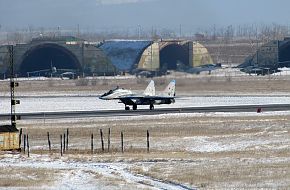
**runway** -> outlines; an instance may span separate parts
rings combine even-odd
[[[227,106],[223,106],[201,107],[194,107],[172,108],[161,108],[153,110],[146,109],[132,110],[127,111],[125,110],[113,110],[79,111],[55,112],[45,112],[23,113],[17,113],[21,118],[21,120],[46,119],[74,118],[97,117],[104,117],[125,116],[129,116],[152,115],[166,114],[179,113],[198,113],[221,112],[257,112],[257,109],[260,108],[262,112],[276,111],[290,111],[290,104],[268,104],[266,105],[249,105]],[[0,114],[0,120],[6,120],[10,118],[10,114]]]

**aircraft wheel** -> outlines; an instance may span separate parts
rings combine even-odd
[[[154,105],[151,104],[150,106],[150,110],[154,110]]]
[[[129,106],[125,106],[125,110],[130,110],[130,107]]]
[[[137,105],[135,103],[133,106],[133,110],[137,110]]]

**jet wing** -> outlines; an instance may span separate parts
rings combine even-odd
[[[121,102],[127,105],[132,105],[136,104],[139,105],[141,104],[142,105],[144,101],[144,97],[142,96],[126,96],[122,97],[117,98],[120,99]]]
[[[118,98],[122,101],[121,102],[127,105],[135,105],[133,104],[139,105],[143,105],[160,104],[167,104],[174,103],[175,101],[174,97],[166,96],[125,96],[127,97]]]

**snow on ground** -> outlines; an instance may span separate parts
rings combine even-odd
[[[103,163],[85,162],[66,160],[66,158],[58,160],[52,159],[51,157],[42,155],[41,156],[32,154],[29,159],[19,154],[15,155],[6,154],[1,156],[0,168],[12,167],[19,168],[46,169],[58,171],[58,175],[55,180],[55,184],[53,186],[54,189],[72,190],[77,189],[137,189],[141,188],[144,189],[165,189],[172,190],[193,189],[182,185],[163,181],[146,176],[134,174],[129,171],[127,163]],[[114,186],[113,182],[106,184],[106,182],[111,180],[118,181]],[[44,185],[40,189],[52,189],[52,188]]]
[[[217,152],[240,151],[249,150],[260,151],[262,150],[267,151],[267,149],[273,149],[278,150],[287,148],[288,144],[290,144],[290,139],[284,139],[284,136],[287,135],[288,131],[284,131],[284,134],[278,133],[270,139],[267,137],[263,137],[259,134],[245,135],[230,135],[220,136],[208,137],[204,136],[188,137],[184,137],[183,143],[188,144],[192,144],[186,147],[187,151],[198,152]],[[231,143],[229,145],[229,139],[231,139]]]
[[[21,77],[14,79],[17,81],[46,81],[51,80],[55,81],[64,80],[72,80],[70,79],[65,77],[61,78],[55,77],[46,77],[41,76],[37,77]],[[114,76],[93,76],[85,77],[85,79],[109,79],[113,80],[116,79],[121,80],[134,79],[137,77],[133,75],[124,76],[118,75]],[[10,79],[8,78],[6,79],[2,80],[4,81],[9,81]]]
[[[58,112],[65,111],[83,111],[106,110],[124,110],[124,103],[118,103],[118,100],[101,100],[97,97],[65,97],[59,96],[57,97],[20,97],[21,104],[17,106],[16,111],[20,113],[27,112],[47,112],[54,111]],[[216,106],[244,105],[248,105],[253,104],[257,105],[268,104],[288,104],[290,101],[290,96],[196,96],[194,97],[184,97],[176,98],[176,102],[174,104],[166,105],[156,105],[155,108],[170,108],[193,107]],[[6,113],[10,113],[10,100],[7,96],[0,99],[1,114]],[[148,106],[138,106],[139,108],[143,108],[148,109]]]
[[[221,128],[234,130],[234,133],[226,134],[221,133],[217,134],[206,134],[202,135],[196,134],[186,134],[178,137],[174,135],[172,136],[156,137],[152,136],[152,149],[160,152],[165,151],[169,154],[174,154],[180,151],[198,156],[199,153],[205,157],[180,158],[176,159],[165,157],[161,158],[166,162],[161,162],[149,161],[158,159],[157,152],[152,152],[149,159],[141,158],[141,161],[134,161],[134,158],[125,159],[119,155],[113,155],[113,161],[107,162],[101,158],[109,155],[80,155],[82,160],[70,158],[68,154],[61,158],[57,154],[50,155],[33,153],[29,159],[24,155],[16,155],[8,154],[0,155],[0,168],[31,169],[39,170],[40,169],[56,171],[56,175],[54,180],[54,184],[40,186],[39,189],[158,189],[189,189],[197,186],[196,181],[192,181],[193,187],[187,186],[188,181],[178,184],[165,180],[167,176],[176,174],[177,177],[172,179],[178,179],[179,175],[188,170],[199,169],[191,174],[203,175],[204,170],[209,170],[225,176],[221,181],[215,179],[215,176],[208,175],[209,177],[207,183],[211,184],[212,189],[225,189],[225,187],[236,188],[250,188],[254,185],[253,189],[260,187],[268,187],[273,189],[277,189],[288,185],[289,183],[282,174],[282,179],[276,177],[268,168],[272,169],[276,173],[283,170],[278,165],[290,163],[287,155],[280,155],[279,152],[287,151],[290,144],[289,135],[289,127],[276,122],[275,119],[287,123],[287,118],[282,116],[290,115],[288,110],[284,112],[250,113],[215,113],[165,114],[150,116],[120,117],[112,118],[85,118],[95,124],[97,120],[117,120],[116,123],[120,124],[119,120],[131,120],[140,121],[140,118],[147,120],[161,119],[156,122],[156,127],[169,129],[169,125],[161,125],[162,122],[169,124],[167,119],[184,121],[188,118],[197,117],[208,124],[204,130],[212,128],[219,130]],[[133,169],[141,165],[145,171],[156,172],[158,177],[163,178],[163,182],[151,176],[147,175],[136,174]],[[232,117],[233,121],[237,123],[241,120],[241,125],[224,126],[225,120],[221,121],[219,117]],[[38,146],[47,143],[40,140],[33,142],[31,138],[31,151],[41,150]],[[242,120],[243,117],[254,116],[252,121],[246,121],[250,123],[241,134],[239,129],[244,127]],[[64,119],[61,121],[53,120],[47,121],[54,123],[69,122],[76,123],[85,119]],[[247,179],[247,175],[257,175],[253,181]],[[262,126],[259,125],[261,121],[270,123],[272,125]],[[270,151],[269,158],[259,154],[264,153]],[[38,176],[28,174],[28,177],[32,179]],[[79,145],[83,143],[80,139],[76,139]],[[243,153],[237,158],[235,157],[238,152]],[[267,185],[265,185],[261,179],[266,181]],[[36,122],[34,121],[20,121],[23,122]],[[247,182],[252,182],[253,184],[245,184]],[[231,158],[231,152],[235,153]],[[260,172],[258,175],[252,172]],[[232,172],[228,176],[226,172]],[[239,177],[241,171],[243,177]],[[259,168],[254,171],[253,167]],[[177,121],[175,127],[179,126]],[[194,119],[188,122],[196,121]],[[94,159],[100,159],[95,162]],[[160,170],[164,172],[159,174]],[[50,127],[49,123],[46,127]],[[137,152],[134,156],[138,156]]]

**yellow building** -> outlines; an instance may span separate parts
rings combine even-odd
[[[19,135],[18,130],[16,127],[9,125],[1,125],[0,128],[0,151],[15,150],[20,150],[19,143]]]
[[[178,69],[179,65],[183,65],[190,68],[201,66],[207,64],[214,64],[210,54],[205,46],[197,42],[192,41],[166,40],[156,42],[152,42],[148,47],[144,49],[140,59],[138,63],[138,69],[143,70],[151,71],[164,70],[174,70]]]

